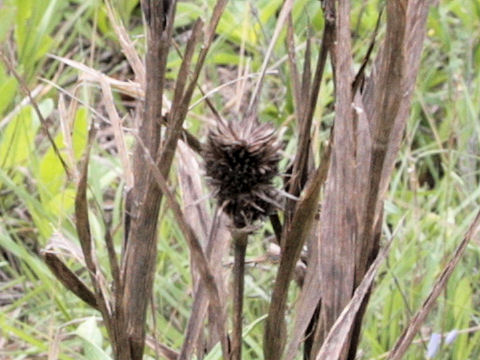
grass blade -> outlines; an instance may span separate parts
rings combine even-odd
[[[470,241],[478,232],[480,224],[480,212],[478,212],[474,220],[470,226],[463,240],[458,246],[447,264],[435,282],[431,291],[421,307],[410,321],[409,325],[405,329],[402,334],[398,339],[387,358],[389,360],[398,360],[402,359],[409,346],[412,342],[414,337],[418,331],[433,307],[437,298],[445,287],[452,273],[458,264]]]

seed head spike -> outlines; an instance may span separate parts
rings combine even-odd
[[[282,145],[273,126],[267,123],[260,123],[256,117],[249,116],[238,122],[229,121],[225,123],[219,123],[216,128],[210,130],[204,150],[204,154],[206,173],[209,183],[212,187],[218,202],[224,208],[224,212],[231,218],[236,228],[242,228],[250,225],[255,221],[271,214],[277,203],[277,192],[272,183],[274,177],[278,175],[278,164],[281,158],[280,152]]]

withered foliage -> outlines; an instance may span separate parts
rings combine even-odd
[[[384,21],[386,26],[384,39],[376,41],[377,29],[372,29],[372,40],[358,73],[354,73],[349,1],[324,0],[320,2],[325,22],[316,64],[312,58],[315,35],[308,31],[303,69],[298,68],[292,14],[293,0],[284,1],[246,112],[239,121],[226,121],[206,98],[215,122],[203,145],[183,127],[195,89],[205,93],[198,81],[227,0],[217,0],[208,24],[199,19],[194,23],[181,55],[182,61],[169,100],[166,91],[167,58],[173,43],[172,36],[177,0],[142,0],[146,22],[148,51],[143,65],[124,27],[116,17],[109,0],[107,9],[126,58],[134,71],[136,83],[119,82],[72,60],[58,58],[100,84],[109,118],[112,122],[127,185],[124,220],[124,241],[121,257],[116,253],[108,223],[105,239],[111,277],[99,265],[90,231],[87,190],[88,159],[94,130],[77,177],[76,218],[77,231],[91,285],[86,284],[52,251],[46,252],[45,261],[63,284],[84,301],[101,312],[116,360],[140,360],[143,356],[145,343],[167,359],[191,359],[196,353],[200,358],[220,342],[224,359],[241,360],[243,289],[246,248],[250,231],[238,231],[267,218],[271,220],[281,252],[266,322],[263,348],[265,360],[294,359],[303,345],[304,359],[355,359],[363,315],[367,305],[375,275],[389,248],[380,246],[384,196],[401,142],[420,61],[430,0],[387,1]],[[156,256],[159,211],[163,198],[181,230],[190,250],[194,296],[191,316],[185,329],[185,339],[178,353],[146,335],[147,309],[152,293]],[[294,102],[296,148],[282,191],[272,185],[278,173],[283,144],[274,126],[257,120],[258,101],[276,41],[285,27],[289,70]],[[315,111],[325,68],[329,63],[333,67],[335,91],[335,119],[330,138],[320,155],[321,162],[315,163],[319,149],[313,148],[312,139]],[[480,222],[478,217],[427,300],[391,353],[392,360],[401,358]],[[143,101],[138,106],[139,125],[135,133],[137,142],[133,156],[129,156],[125,146],[121,123],[113,102],[112,87]],[[222,267],[230,239],[235,250],[233,274],[233,332],[228,332],[226,273]],[[306,267],[291,329],[287,330],[288,291],[299,261]],[[206,194],[199,173],[200,166],[192,150],[203,157],[207,179],[219,206],[212,213],[201,200]],[[167,183],[175,156],[179,163],[183,207]],[[230,234],[223,211],[231,220]],[[300,260],[301,251],[306,248],[308,255]]]

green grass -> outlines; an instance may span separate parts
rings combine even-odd
[[[480,3],[476,0],[443,0],[431,11],[424,54],[405,140],[399,154],[387,199],[384,232],[385,239],[398,227],[391,253],[378,278],[365,318],[358,359],[380,359],[393,345],[412,315],[427,296],[436,277],[463,236],[477,209],[480,199],[479,179],[480,29]],[[76,243],[73,221],[74,184],[68,181],[58,160],[42,131],[37,116],[29,104],[15,111],[24,96],[15,80],[0,63],[0,246],[8,255],[0,264],[0,293],[12,297],[0,307],[0,359],[43,359],[57,351],[59,359],[108,359],[111,353],[106,334],[96,313],[63,288],[50,273],[37,254],[56,233]],[[73,134],[74,160],[79,160],[85,146],[88,123],[98,120],[91,109],[99,110],[99,90],[86,83],[74,89],[78,72],[47,58],[48,53],[69,57],[124,80],[133,77],[125,69],[125,62],[101,1],[68,2],[63,0],[36,1],[5,0],[0,10],[0,40],[15,55],[15,66],[32,90],[39,86],[44,88],[37,100],[59,147],[64,149],[58,110],[60,92],[43,82],[42,77],[51,80],[75,94],[85,104],[71,109],[75,122]],[[235,66],[246,61],[238,52],[243,42],[252,72],[258,71],[275,25],[275,16],[282,1],[246,1],[232,0],[221,22],[200,83],[208,91],[236,76]],[[154,295],[156,333],[160,342],[178,350],[181,345],[192,302],[191,274],[188,248],[169,211],[163,210],[159,232],[158,256]],[[428,342],[430,334],[469,329],[480,325],[480,244],[475,240],[470,246],[422,329],[423,338]],[[120,210],[123,184],[119,160],[100,145],[96,145],[90,168],[91,220],[101,262],[108,266],[106,252],[102,245],[103,224],[98,207],[113,206],[106,214],[112,217],[113,229],[121,223]],[[263,326],[276,265],[268,262],[247,267],[244,359],[262,359]],[[293,111],[283,33],[276,47],[272,63],[278,63],[277,74],[268,75],[260,107],[262,117],[279,125],[286,123]],[[353,2],[352,24],[356,25],[360,14],[354,45],[356,65],[361,61],[376,21],[377,1],[372,1],[361,11],[359,2]],[[307,23],[318,35],[323,23],[317,0],[296,1],[294,11],[299,60],[303,52]],[[480,331],[460,333],[452,344],[442,346],[435,359],[480,359]],[[328,69],[317,106],[314,145],[326,141],[332,120],[332,94],[331,73]],[[143,33],[136,0],[116,1],[116,8],[136,42],[140,53],[144,52]],[[179,32],[214,4],[212,0],[180,2],[177,12]],[[187,120],[189,128],[201,137],[206,126],[200,119],[210,116],[205,103],[193,109]],[[268,244],[259,237],[251,241],[246,258],[255,258],[264,254]],[[416,340],[404,359],[413,360],[424,358],[426,347]],[[210,98],[220,111],[229,98],[220,91]],[[173,77],[181,60],[173,51],[168,62]],[[291,149],[296,136],[291,127],[286,131],[287,152]],[[114,233],[116,244],[120,250],[123,233]],[[76,259],[69,258],[71,269],[81,268]],[[218,352],[207,357],[219,360]],[[296,292],[294,288],[291,295],[292,303]],[[192,101],[202,97],[198,92]]]

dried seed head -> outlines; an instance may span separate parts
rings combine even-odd
[[[228,214],[237,228],[244,227],[261,218],[270,214],[275,206],[276,192],[272,184],[272,180],[278,173],[278,164],[281,157],[280,150],[282,146],[272,125],[266,123],[260,124],[256,123],[246,124],[239,122],[230,122],[219,126],[209,132],[204,154],[207,178],[220,205],[224,207],[224,211]]]

